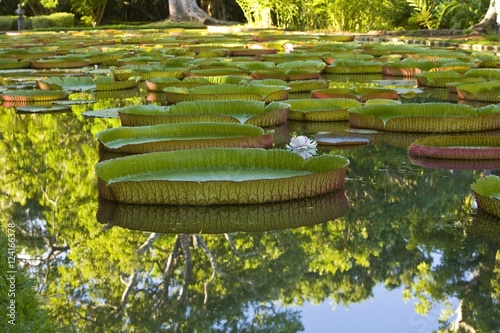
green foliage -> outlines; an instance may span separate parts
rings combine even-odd
[[[11,30],[14,25],[17,22],[15,18],[7,16],[0,16],[0,31],[6,31]]]
[[[99,25],[103,17],[105,8],[106,8],[108,0],[69,0],[71,5],[72,10],[77,13],[81,14],[82,20],[85,23],[89,23],[93,26]]]
[[[428,0],[407,0],[409,5],[414,8],[414,10],[410,18],[411,21],[416,22],[421,26],[427,29],[437,29],[441,27],[446,15],[450,12],[459,7],[460,3],[456,0],[441,0],[436,3],[436,1]]]
[[[9,246],[9,240],[3,229],[0,229],[0,248],[2,251],[0,258],[0,307],[3,313],[2,320],[0,320],[0,331],[11,333],[21,333],[30,332],[49,333],[56,331],[55,326],[49,321],[48,312],[42,305],[42,301],[34,290],[33,281],[28,278],[28,274],[20,266],[13,270],[8,263],[8,258],[17,256],[8,252]],[[2,215],[1,224],[4,228],[8,223],[5,220],[6,215]],[[14,270],[16,273],[9,273]],[[10,230],[14,231],[14,227]],[[8,309],[12,306],[12,310]]]
[[[59,4],[59,0],[40,0],[40,4],[45,8],[50,10],[54,10]]]
[[[458,2],[458,4],[452,8],[451,7],[444,16],[440,25],[444,28],[461,29],[466,29],[471,27],[481,21],[484,17],[489,5],[490,0],[463,0]]]
[[[36,16],[31,17],[31,24],[33,29],[43,29],[59,27],[69,28],[74,26],[74,14],[70,13],[53,13],[55,14]]]

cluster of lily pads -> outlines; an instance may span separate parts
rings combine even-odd
[[[428,133],[430,138],[412,144],[407,151],[412,158],[498,160],[498,136],[487,132],[500,129],[500,106],[493,104],[500,102],[500,57],[494,53],[432,48],[424,46],[356,42],[353,36],[285,33],[281,31],[247,32],[238,34],[180,30],[148,30],[131,33],[109,31],[19,34],[1,39],[0,65],[4,85],[0,88],[4,105],[26,112],[57,111],[75,101],[72,94],[84,92],[98,96],[98,92],[134,90],[144,94],[144,103],[115,110],[123,127],[109,129],[97,135],[102,160],[96,164],[100,198],[134,204],[206,205],[277,202],[311,197],[342,189],[348,160],[342,156],[303,154],[317,144],[365,144],[371,142],[368,136],[315,134],[316,142],[297,137],[284,149],[276,149],[276,128],[290,121],[313,122],[349,122],[350,128],[361,131]],[[412,98],[424,94],[426,88],[443,89],[458,103],[440,102],[412,102]],[[485,102],[482,107],[471,106],[467,102]],[[357,82],[342,78],[354,74]]]

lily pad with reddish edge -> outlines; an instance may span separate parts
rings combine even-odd
[[[13,90],[11,91],[4,91],[1,96],[4,101],[13,102],[30,102],[49,101],[65,99],[70,95],[66,91],[57,91],[35,90]]]
[[[500,128],[500,106],[493,105],[477,108],[468,105],[447,103],[432,102],[428,103],[403,103],[399,105],[371,105],[348,109],[350,127],[400,132],[441,133],[472,132],[491,130]]]
[[[408,154],[417,156],[449,159],[468,160],[493,159],[500,160],[500,137],[492,136],[475,136],[446,135],[442,136],[430,136],[414,141],[408,148]]]

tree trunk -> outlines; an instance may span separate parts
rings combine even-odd
[[[494,29],[500,30],[500,0],[490,0],[490,4],[485,16],[482,21],[472,27],[472,30],[476,32],[485,32],[489,29],[496,30]]]
[[[169,19],[173,21],[198,21],[204,24],[209,25],[213,25],[228,24],[228,22],[216,19],[212,17],[205,12],[196,4],[196,0],[169,0],[169,9],[170,15]]]

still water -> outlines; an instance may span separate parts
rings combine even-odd
[[[371,144],[345,147],[318,146],[318,154],[339,154],[351,160],[344,191],[322,197],[290,203],[241,207],[157,207],[116,205],[98,201],[94,165],[99,160],[95,133],[120,124],[117,118],[94,118],[83,116],[84,111],[112,108],[140,102],[145,92],[138,90],[132,98],[101,99],[95,104],[76,105],[68,112],[37,114],[16,113],[11,107],[1,109],[2,212],[16,223],[20,265],[35,278],[37,290],[45,299],[60,327],[77,332],[367,332],[430,332],[451,327],[458,317],[479,332],[498,332],[500,328],[500,262],[498,220],[476,210],[470,186],[475,180],[488,173],[499,173],[500,165],[488,164],[434,163],[409,159],[406,148],[420,135],[396,133],[370,133]],[[345,132],[349,126],[347,122],[325,123],[290,122],[284,127],[276,128],[276,148],[283,148],[292,135],[313,135],[320,132]]]

